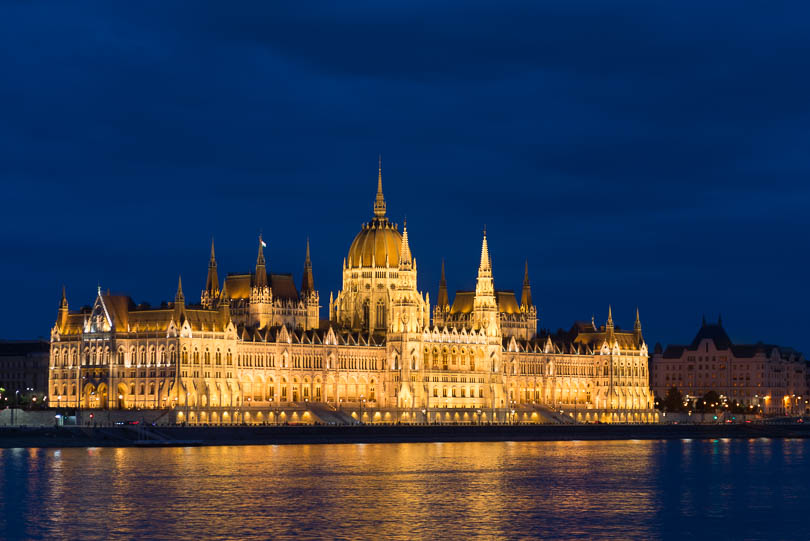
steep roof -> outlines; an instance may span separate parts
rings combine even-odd
[[[733,343],[721,325],[717,324],[706,324],[701,327],[690,345],[690,348],[696,348],[703,339],[708,339],[713,341],[717,349],[728,349]]]
[[[292,274],[268,274],[268,283],[272,290],[273,297],[291,301],[299,301],[299,296],[298,291],[295,285]],[[228,294],[231,299],[247,299],[250,297],[251,287],[253,280],[253,274],[228,274],[225,280],[225,285]]]
[[[472,313],[474,304],[475,291],[457,291],[454,298],[450,311],[451,314],[465,314]],[[520,313],[520,309],[514,292],[510,290],[501,290],[495,292],[499,312],[509,314]]]
[[[270,274],[269,280],[273,295],[274,298],[279,298],[290,301],[298,301],[299,297],[292,274]]]

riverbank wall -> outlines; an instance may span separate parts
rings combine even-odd
[[[526,425],[428,426],[424,425],[296,426],[198,427],[157,427],[140,425],[103,427],[0,427],[0,448],[49,447],[145,447],[168,446],[313,444],[356,443],[454,442],[467,441],[562,441],[706,439],[740,438],[744,439],[767,438],[810,438],[810,423],[793,423],[779,424],[657,425]]]

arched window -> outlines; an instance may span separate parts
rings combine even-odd
[[[376,308],[376,327],[380,328],[387,325],[386,312],[386,308],[385,304],[383,300],[378,300]]]
[[[369,323],[369,302],[367,299],[363,304],[363,325],[364,327],[368,327]]]

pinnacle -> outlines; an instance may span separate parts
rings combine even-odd
[[[382,185],[381,162],[381,155],[379,156],[378,175],[378,182],[377,191],[373,208],[374,210],[374,216],[377,218],[384,218],[386,214],[386,204],[384,199]]]

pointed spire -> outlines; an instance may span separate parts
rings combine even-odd
[[[206,282],[205,291],[210,299],[216,298],[219,292],[219,288],[216,259],[215,260],[214,240],[212,236],[211,247],[211,251]]]
[[[263,252],[263,249],[265,245],[265,243],[263,240],[262,235],[260,232],[259,239],[258,252],[257,261],[257,265],[262,264],[260,265],[265,265],[265,260]]]
[[[63,284],[62,290],[62,294],[59,306],[58,312],[57,325],[61,333],[64,329],[68,318],[68,304],[66,296],[66,290]]]
[[[612,307],[613,306],[609,305],[609,309],[608,316],[606,324],[606,331],[612,334],[614,330],[614,323],[612,315]]]
[[[441,275],[438,294],[436,301],[439,308],[443,310],[449,306],[449,301],[446,281],[445,274],[445,262],[442,258],[441,271]]]
[[[309,239],[307,236],[305,262],[301,289],[302,293],[314,291],[314,280],[310,255],[310,246]]]
[[[380,153],[378,164],[378,183],[374,206],[374,216],[377,218],[384,218],[386,214],[386,205],[383,194],[382,186],[381,163],[381,155]]]
[[[639,308],[637,306],[636,311],[636,316],[634,326],[634,333],[636,334],[636,338],[640,340],[641,332],[642,328],[640,320]]]
[[[408,240],[407,225],[407,221],[405,221],[404,224],[399,256],[399,263],[401,268],[405,265],[410,268],[412,264],[412,257],[410,249]]]
[[[267,277],[266,264],[263,249],[266,245],[260,232],[259,239],[258,252],[254,282],[254,287],[263,288],[268,286]]]
[[[479,267],[479,275],[481,271],[491,271],[491,261],[488,249],[487,237],[486,232],[486,226],[484,226],[483,235],[480,264]]]
[[[175,297],[175,302],[178,304],[184,304],[184,296],[182,288],[182,279],[181,275],[179,275],[178,280],[178,286],[177,291]]]
[[[64,285],[63,284],[61,298],[59,308],[67,310],[68,308],[68,302],[66,296],[66,289]]]
[[[528,260],[526,260],[525,265],[523,285],[521,300],[521,307],[527,309],[532,306],[532,301],[531,290],[528,271]]]

